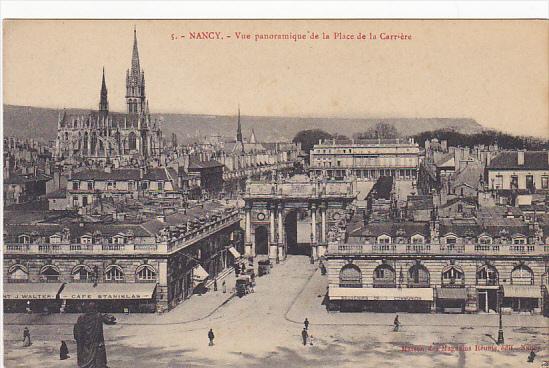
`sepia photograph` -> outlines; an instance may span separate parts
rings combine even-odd
[[[84,368],[163,367],[548,367],[549,361],[549,34],[546,19],[261,19],[63,19],[2,19],[3,161],[2,327],[4,367]]]

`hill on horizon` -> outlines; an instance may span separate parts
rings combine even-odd
[[[318,117],[241,116],[241,122],[244,137],[249,137],[253,129],[258,140],[266,142],[281,140],[291,140],[299,131],[309,129],[321,129],[331,133],[343,134],[350,137],[355,133],[367,131],[371,127],[380,122],[392,124],[402,136],[411,136],[422,132],[440,129],[451,129],[466,134],[479,133],[485,129],[473,119],[467,118],[356,118]],[[164,137],[169,139],[172,133],[177,133],[179,143],[195,142],[197,138],[212,135],[231,137],[236,135],[237,118],[234,116],[168,113],[154,113],[152,117],[163,121],[162,128]],[[58,115],[61,110],[49,108],[26,106],[4,105],[3,124],[4,136],[14,136],[24,138],[33,138],[45,142],[55,139],[56,135]],[[91,110],[81,109],[66,109],[68,114],[87,114]]]

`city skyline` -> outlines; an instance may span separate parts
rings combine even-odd
[[[548,137],[546,100],[547,90],[547,53],[535,51],[548,42],[543,22],[451,21],[404,21],[398,22],[366,21],[46,21],[6,21],[4,36],[4,104],[62,108],[97,108],[102,70],[104,66],[112,111],[124,111],[124,73],[130,58],[134,24],[137,28],[143,69],[147,70],[147,84],[153,113],[180,113],[214,115],[235,115],[239,103],[245,115],[362,118],[403,117],[471,117],[485,127],[512,133]],[[242,32],[281,33],[314,31],[322,33],[372,31],[403,32],[412,34],[412,40],[362,43],[355,41],[273,41],[253,42],[233,40],[171,40],[171,34],[210,30],[228,34]],[[528,132],[518,122],[528,121]],[[52,75],[51,70],[62,70],[64,74]],[[76,42],[80,45],[78,52],[71,48]],[[528,62],[529,68],[516,68]],[[107,38],[112,32],[120,36]],[[477,36],[480,29],[484,37]]]

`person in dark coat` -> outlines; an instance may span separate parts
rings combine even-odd
[[[532,350],[529,355],[527,361],[527,362],[532,363],[533,363],[536,356],[535,352]]]
[[[107,368],[107,359],[103,331],[104,318],[97,310],[97,305],[92,302],[85,305],[86,313],[78,318],[73,330],[74,338],[77,343],[77,363],[79,368]]]
[[[306,329],[304,328],[303,327],[302,334],[303,345],[306,346],[307,344],[308,333]]]
[[[304,326],[306,330],[308,330],[309,322],[307,318],[305,318],[304,322]]]
[[[213,346],[214,344],[214,338],[215,336],[212,329],[210,329],[208,333],[209,345],[209,346]]]
[[[394,331],[398,332],[399,330],[400,324],[399,319],[397,314],[394,320],[394,328],[393,332]]]
[[[31,345],[32,344],[31,339],[30,332],[28,328],[29,327],[25,327],[23,333],[23,347],[27,347]]]
[[[65,341],[61,341],[60,352],[60,360],[65,360],[69,358],[68,352],[69,354],[68,348]]]

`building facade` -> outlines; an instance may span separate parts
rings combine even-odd
[[[500,301],[505,312],[524,312],[541,313],[547,286],[549,240],[539,223],[528,224],[520,219],[510,218],[499,218],[440,219],[436,217],[430,222],[392,222],[363,224],[360,220],[353,220],[347,230],[348,242],[330,243],[326,254],[329,285],[329,310],[352,310],[430,312],[497,312]]]
[[[239,228],[240,218],[236,209],[209,204],[139,224],[103,224],[93,223],[59,224],[6,224],[4,229],[4,311],[24,312],[28,302],[32,310],[42,312],[45,306],[51,311],[80,312],[84,300],[95,300],[100,306],[101,310],[113,312],[147,312],[168,310],[192,295],[195,289],[229,269],[243,247]]]
[[[333,140],[323,141],[313,147],[310,153],[310,164],[309,173],[316,176],[322,175],[330,178],[342,178],[346,176],[354,175],[358,180],[376,180],[382,176],[392,176],[399,180],[413,180],[417,179],[419,164],[419,145],[410,139],[381,139],[377,140],[359,140],[344,142]]]

